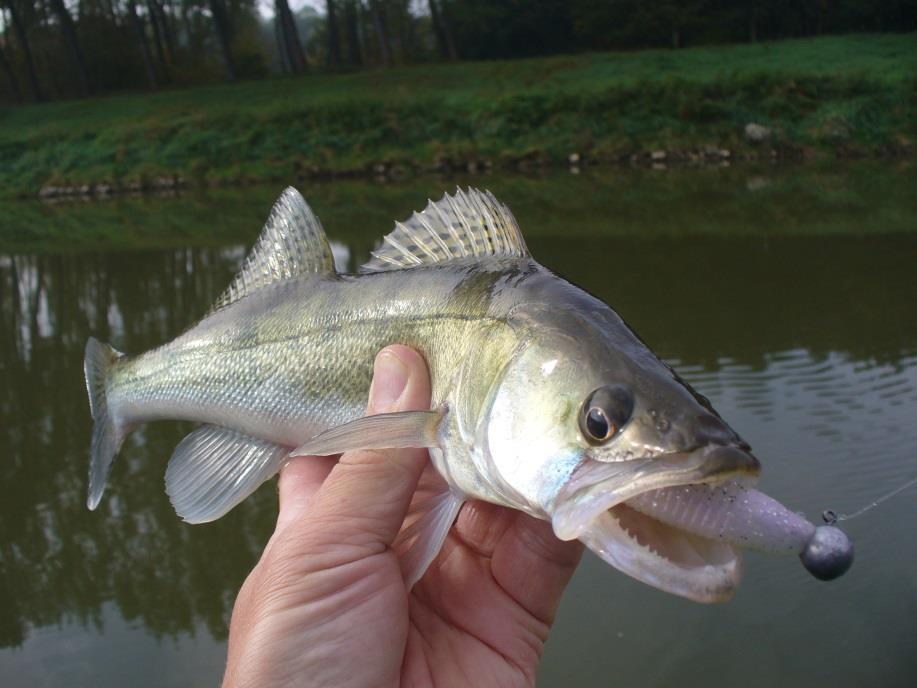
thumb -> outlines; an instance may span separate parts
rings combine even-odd
[[[313,523],[320,522],[323,527],[310,529],[309,540],[312,545],[330,545],[343,542],[368,546],[373,548],[389,546],[399,531],[421,473],[428,462],[427,449],[393,449],[389,450],[365,450],[345,453],[309,501],[308,518]],[[394,345],[382,350],[375,359],[374,372],[367,408],[367,415],[412,410],[426,410],[430,408],[430,382],[425,362],[419,354],[406,346]],[[280,491],[282,512],[287,497],[285,487],[295,488],[293,482],[281,478]]]

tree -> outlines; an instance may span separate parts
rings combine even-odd
[[[760,21],[764,13],[763,12],[762,4],[760,0],[744,0],[742,3],[742,9],[745,16],[747,27],[747,37],[749,42],[757,42],[759,37],[759,27]]]
[[[9,61],[0,43],[0,68],[4,73],[8,82],[9,82],[11,91],[17,104],[22,102],[22,96],[16,78]]]
[[[167,80],[169,69],[168,65],[169,61],[166,54],[166,50],[164,38],[164,30],[158,4],[155,0],[147,0],[146,4],[149,21],[153,35],[153,42],[155,47],[160,74]]]
[[[452,61],[457,60],[457,53],[453,37],[449,20],[445,13],[445,8],[440,6],[440,0],[428,0],[432,26],[440,52],[443,58]]]
[[[275,22],[278,27],[276,31],[280,39],[279,49],[289,68],[293,73],[303,73],[308,69],[292,13],[287,0],[275,0]]]
[[[164,0],[148,0],[148,6],[152,15],[156,17],[164,43],[165,51],[169,63],[175,60],[175,42],[173,25],[173,20],[168,11]]]
[[[37,77],[37,73],[28,36],[15,0],[6,0],[5,4],[9,12],[12,25],[24,57],[30,86],[34,100],[41,101],[45,99]]]
[[[326,13],[327,55],[326,64],[329,69],[335,69],[339,67],[341,63],[341,56],[338,25],[337,20],[337,12],[334,0],[326,0]]]
[[[227,78],[231,81],[237,79],[237,72],[232,52],[232,34],[230,20],[224,4],[222,0],[208,0],[208,4],[212,14],[214,27],[216,33]]]
[[[539,2],[525,2],[517,0],[454,0],[448,2],[436,0],[445,39],[454,31],[459,52],[463,58],[478,59],[501,59],[570,52],[583,46],[576,44],[573,36],[572,3],[558,0],[543,0]],[[606,4],[608,0],[591,0]]]
[[[135,33],[137,46],[141,56],[145,72],[149,86],[154,89],[157,88],[157,81],[156,74],[152,60],[144,24],[136,9],[136,0],[128,0],[127,5],[127,13]]]
[[[381,60],[385,67],[391,67],[393,63],[391,49],[385,24],[384,10],[382,5],[379,0],[369,0],[369,5],[378,44]]]
[[[51,8],[57,17],[66,43],[73,59],[79,81],[80,91],[83,96],[90,95],[90,83],[84,55],[78,38],[73,20],[62,0],[49,0]]]
[[[347,44],[348,61],[351,65],[360,66],[363,64],[363,49],[359,23],[360,6],[358,4],[357,0],[343,0],[345,33]]]

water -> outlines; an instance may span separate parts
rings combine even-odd
[[[102,506],[92,514],[84,506],[90,424],[82,379],[82,348],[89,333],[133,353],[172,338],[203,312],[232,276],[279,188],[57,206],[14,204],[0,209],[0,571],[0,667],[4,686],[178,686],[215,684],[223,667],[227,618],[238,588],[269,534],[277,506],[270,485],[217,523],[189,527],[175,516],[162,489],[165,463],[188,426],[177,423],[152,424],[131,435],[118,459]],[[850,512],[917,474],[917,175],[912,168],[862,165],[844,169],[735,169],[476,178],[513,206],[535,257],[610,302],[646,341],[703,392],[755,449],[764,466],[763,489],[816,520],[824,508]],[[856,541],[857,559],[849,575],[831,584],[818,583],[794,560],[748,555],[745,580],[734,602],[704,607],[655,591],[587,556],[566,595],[541,668],[543,685],[702,686],[909,686],[917,684],[917,493],[914,488],[843,526]],[[349,181],[306,190],[333,238],[340,259],[356,265],[390,224],[456,180],[420,179],[393,186]]]

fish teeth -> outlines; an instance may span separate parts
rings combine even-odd
[[[609,512],[621,528],[636,545],[643,550],[663,559],[669,559],[649,543],[643,543],[637,533],[628,527],[613,511]]]

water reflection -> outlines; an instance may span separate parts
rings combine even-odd
[[[84,509],[90,423],[82,378],[82,350],[89,333],[133,353],[172,338],[202,314],[227,283],[243,257],[242,243],[229,245],[134,251],[8,254],[0,258],[0,419],[0,486],[0,647],[18,648],[40,628],[60,624],[95,628],[103,639],[112,614],[155,637],[186,638],[204,629],[213,639],[224,639],[232,599],[270,532],[276,506],[272,486],[267,486],[218,523],[188,527],[176,517],[163,491],[163,471],[173,448],[189,428],[175,422],[150,425],[131,435],[116,462],[109,489],[97,513]],[[537,257],[614,305],[651,346],[710,397],[764,458],[769,483],[786,502],[855,508],[910,476],[912,448],[917,444],[917,321],[912,314],[917,295],[915,235],[837,236],[828,242],[812,237],[627,237],[596,231],[587,237],[542,230],[533,218],[529,246]],[[587,617],[595,586],[631,591],[628,582],[587,565],[564,608]],[[783,565],[757,561],[749,583],[765,601],[748,613],[767,616],[764,575],[784,576]],[[336,258],[354,265],[365,256],[373,240],[365,237],[336,245]],[[570,648],[552,645],[546,676],[562,676],[576,660]],[[862,557],[848,590],[865,590],[888,577],[873,575]],[[876,525],[864,527],[873,547],[895,548],[894,531]],[[665,610],[677,603],[637,589],[636,597]],[[668,685],[677,677],[659,667],[656,685]],[[898,513],[913,520],[914,509],[899,504]],[[805,586],[803,573],[792,571],[793,585]],[[631,649],[635,658],[648,656],[639,643]]]
[[[88,332],[119,342],[126,350],[139,351],[175,335],[201,312],[204,304],[224,285],[238,262],[239,251],[219,249],[181,250],[144,254],[9,257],[0,271],[0,300],[3,322],[0,356],[4,383],[0,388],[2,479],[6,495],[0,502],[0,560],[2,564],[0,645],[20,645],[29,626],[42,626],[73,618],[98,626],[101,603],[113,599],[127,620],[138,619],[156,635],[191,630],[198,620],[219,638],[225,634],[226,613],[233,594],[268,530],[274,505],[270,494],[260,495],[242,512],[209,527],[191,530],[179,522],[162,495],[162,470],[182,429],[170,424],[140,432],[126,447],[109,500],[93,515],[84,508],[86,449],[89,431],[79,359]]]
[[[597,236],[656,237],[740,236],[773,238],[780,236],[870,236],[912,233],[917,212],[917,165],[882,161],[851,165],[738,167],[657,171],[616,168],[588,169],[578,176],[554,172],[525,175],[485,174],[463,177],[422,177],[386,184],[357,180],[321,182],[289,180],[302,191],[333,237],[359,252],[367,252],[395,218],[400,219],[458,184],[488,188],[511,206],[530,240],[535,236],[592,242]],[[0,252],[104,250],[249,243],[284,185],[280,184],[260,187],[199,190],[168,198],[126,196],[99,203],[0,202]]]

